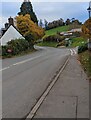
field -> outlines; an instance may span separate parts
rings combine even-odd
[[[69,26],[61,26],[63,27],[59,27],[45,31],[45,36],[53,35],[57,33],[58,32],[68,31],[69,30]]]

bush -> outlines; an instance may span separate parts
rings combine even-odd
[[[24,39],[15,39],[17,40],[12,40],[7,43],[7,45],[3,46],[2,47],[2,56],[7,56],[8,57],[19,54],[24,51],[31,49],[31,47],[28,41]]]
[[[78,53],[81,53],[87,50],[88,50],[88,43],[87,43],[83,45],[78,47]]]
[[[81,32],[77,32],[77,31],[72,34],[74,35],[72,36],[79,37],[83,34]]]
[[[64,40],[66,38],[63,36],[55,35],[51,35],[46,37],[43,39],[43,42],[60,42]]]

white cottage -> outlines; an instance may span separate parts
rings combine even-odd
[[[22,39],[21,38],[25,39],[17,30],[16,28],[15,28],[11,25],[7,30],[3,36],[1,37],[0,41],[1,45],[6,45],[8,41],[9,41],[16,39],[20,39],[18,38]]]

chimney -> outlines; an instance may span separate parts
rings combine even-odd
[[[12,17],[11,16],[8,20],[9,24],[9,26],[12,25],[14,26],[14,21]]]
[[[9,23],[5,23],[5,29],[7,30],[9,26]]]

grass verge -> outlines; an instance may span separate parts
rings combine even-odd
[[[41,42],[36,45],[41,46],[53,47],[56,47],[58,43],[56,42]]]
[[[87,43],[87,40],[85,38],[81,37],[75,37],[77,38],[72,38],[71,41],[72,42],[71,47],[81,46]]]
[[[84,52],[79,54],[79,59],[84,69],[84,70],[87,74],[91,82],[91,52],[88,51],[88,50]]]

